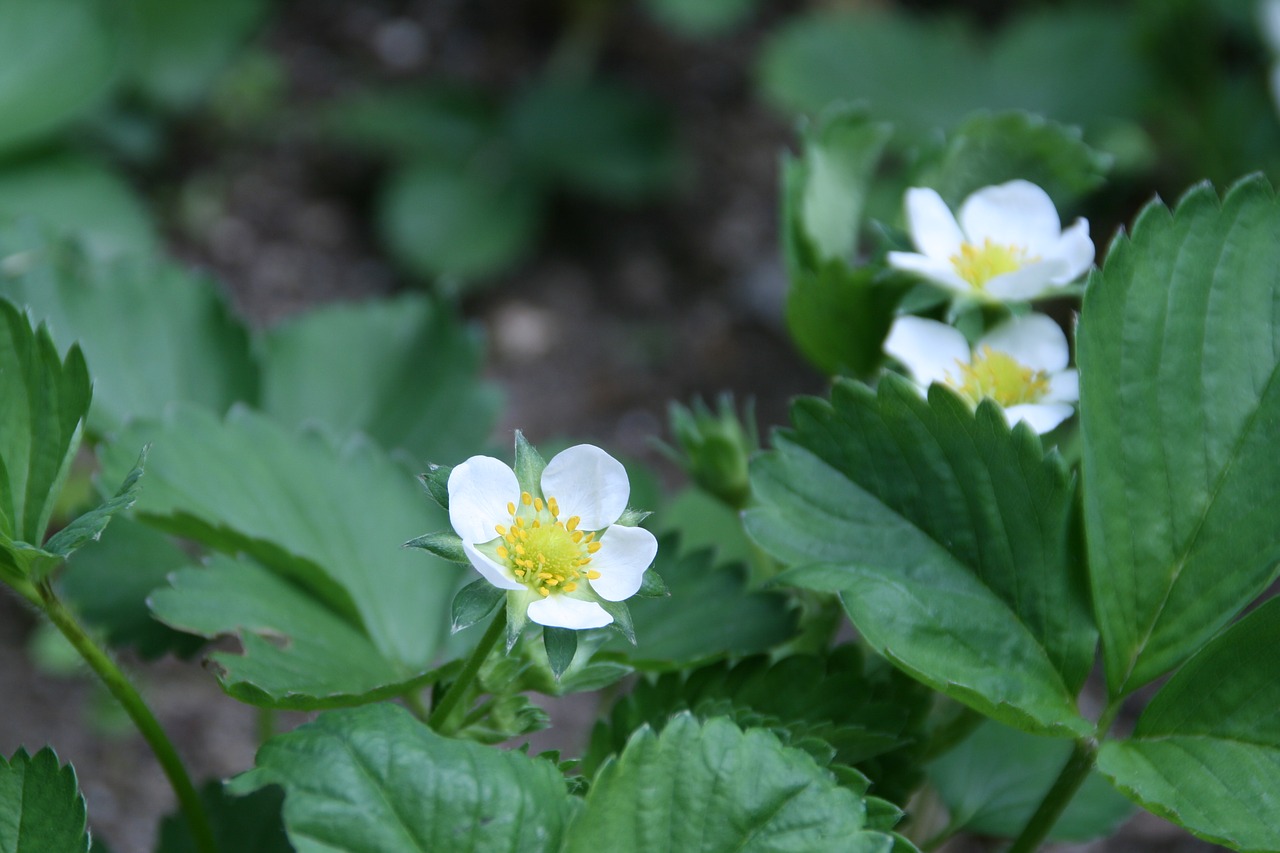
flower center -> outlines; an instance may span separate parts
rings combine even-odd
[[[496,550],[498,557],[506,562],[516,578],[543,596],[556,592],[573,592],[582,578],[593,580],[600,577],[600,572],[586,568],[594,555],[601,547],[594,532],[585,532],[577,529],[581,517],[574,516],[562,521],[557,500],[550,496],[545,502],[524,491],[518,508],[513,501],[507,507],[511,517],[511,525],[496,525],[496,530],[502,540]]]
[[[948,384],[975,405],[985,398],[989,398],[1005,408],[1020,404],[1037,403],[1049,392],[1049,377],[1045,371],[1035,370],[1020,363],[1005,353],[994,351],[988,346],[984,346],[980,352],[974,354],[971,364],[960,364],[959,382],[949,378]]]
[[[958,275],[977,290],[983,290],[987,282],[1000,275],[1017,270],[1037,258],[1029,257],[1026,249],[1020,246],[995,244],[988,237],[980,247],[970,243],[963,243],[958,254],[952,255],[949,259]]]

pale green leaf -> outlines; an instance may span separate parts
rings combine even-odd
[[[756,460],[752,482],[761,506],[746,513],[748,532],[769,552],[794,569],[783,578],[793,584],[840,593],[845,607],[864,638],[898,665],[940,691],[1012,726],[1052,734],[1084,733],[1092,729],[1075,708],[1075,697],[1090,669],[1096,641],[1081,577],[1072,559],[1074,487],[1061,460],[1045,455],[1037,436],[1023,425],[1011,432],[1000,412],[988,403],[973,414],[959,398],[936,385],[926,403],[905,380],[886,375],[877,393],[856,382],[837,382],[830,402],[806,398],[793,407],[794,429],[775,440],[776,450]]]
[[[1132,236],[1115,241],[1102,270],[1091,277],[1079,326],[1084,496],[1094,606],[1102,636],[1108,684],[1113,696],[1126,694],[1181,663],[1276,578],[1280,543],[1273,510],[1280,501],[1280,458],[1274,452],[1274,424],[1280,420],[1280,291],[1275,272],[1280,263],[1280,205],[1264,179],[1250,179],[1234,187],[1222,202],[1208,185],[1193,189],[1172,213],[1159,201],[1148,206],[1135,223]]]
[[[513,752],[439,736],[399,706],[385,704],[321,715],[316,721],[270,740],[258,751],[257,768],[233,782],[233,791],[240,793],[275,783],[285,790],[284,819],[288,835],[298,853],[441,853],[552,853],[558,851],[571,808],[565,781],[554,763]]]
[[[479,336],[445,306],[418,295],[406,295],[394,299],[320,308],[271,328],[263,342],[262,409],[285,423],[319,422],[342,436],[361,430],[389,449],[403,448],[424,462],[458,460],[477,451],[492,428],[498,406],[497,390],[479,380],[482,352]]]
[[[118,51],[118,31],[111,13],[111,4],[102,0],[8,0],[0,5],[0,80],[0,148],[14,147],[55,130],[90,109],[112,83]]]
[[[605,765],[594,781],[581,814],[571,826],[566,851],[572,853],[607,850],[611,853],[644,853],[667,850],[695,853],[731,850],[753,853],[835,853],[889,853],[894,843],[887,834],[865,830],[866,809],[860,797],[837,784],[833,776],[802,751],[785,746],[771,733],[758,729],[744,731],[724,718],[700,723],[689,715],[680,715],[656,735],[646,727],[635,735],[617,759]]]
[[[137,259],[123,259],[110,263],[94,263],[66,244],[46,239],[32,228],[0,228],[0,293],[30,307],[32,314],[47,321],[60,345],[79,341],[94,371],[94,402],[88,422],[95,433],[111,433],[132,417],[157,417],[174,400],[198,403],[221,413],[236,401],[254,401],[258,393],[257,367],[250,354],[248,332],[232,314],[212,281],[172,265]],[[135,458],[141,443],[131,449]]]
[[[1205,839],[1241,850],[1280,850],[1280,697],[1275,652],[1280,645],[1280,599],[1271,599],[1212,640],[1170,679],[1142,713],[1130,739],[1103,743],[1098,766],[1122,791],[1149,810],[1179,824]]]
[[[74,770],[70,765],[62,766],[53,751],[46,747],[32,756],[20,748],[8,762],[0,756],[0,853],[86,853],[89,849],[85,802],[79,790]]]
[[[377,447],[359,436],[338,447],[314,432],[298,434],[246,409],[234,409],[225,422],[197,407],[172,407],[162,423],[138,422],[124,430],[104,454],[104,476],[110,478],[132,463],[127,448],[153,440],[146,484],[135,510],[144,520],[229,553],[244,551],[273,571],[297,583],[339,615],[364,628],[382,655],[412,671],[427,666],[448,626],[448,605],[461,569],[422,552],[402,549],[402,543],[425,530],[442,527],[448,521],[425,497],[414,480]]]

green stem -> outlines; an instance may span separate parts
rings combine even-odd
[[[406,706],[415,717],[424,722],[428,719],[430,713],[423,702],[420,693],[420,688],[416,688],[406,693],[401,697]]]
[[[1009,849],[1008,853],[1030,853],[1038,848],[1072,799],[1092,768],[1096,755],[1096,744],[1091,740],[1077,742],[1066,764],[1038,808]]]
[[[500,606],[492,622],[465,663],[457,678],[433,709],[427,722],[432,729],[445,733],[444,728],[453,712],[468,693],[482,665],[505,632],[506,624],[506,606]]]
[[[209,820],[195,788],[178,753],[139,693],[116,663],[97,645],[59,598],[48,583],[38,585],[39,606],[99,677],[112,695],[120,702],[153,752],[169,780],[188,823],[197,849],[201,853],[218,853]]]

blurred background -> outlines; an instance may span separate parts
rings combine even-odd
[[[472,418],[454,428],[503,448],[518,427],[538,444],[590,439],[651,468],[658,484],[677,485],[681,474],[653,446],[666,432],[667,403],[728,392],[753,400],[762,429],[784,422],[789,398],[823,391],[827,378],[791,344],[785,317],[789,281],[779,250],[780,163],[806,125],[836,103],[856,103],[894,128],[866,214],[889,234],[899,230],[906,176],[947,153],[949,135],[1022,110],[1074,129],[1108,179],[1072,194],[1062,219],[1087,216],[1100,250],[1154,193],[1172,201],[1202,178],[1222,185],[1251,172],[1280,173],[1280,130],[1270,78],[1280,43],[1280,13],[1254,0],[949,0],[559,0],[421,0],[417,2],[314,0],[0,0],[0,231],[0,291],[32,286],[25,260],[32,244],[70,246],[67,263],[142,282],[129,303],[61,312],[60,346],[81,338],[127,369],[99,383],[90,432],[100,438],[149,406],[147,369],[99,338],[150,334],[188,309],[174,294],[197,278],[225,328],[274,353],[272,331],[324,305],[397,297],[385,310],[406,316],[423,304],[448,320],[446,349],[422,357],[462,363],[451,376],[464,386],[478,370],[486,383],[465,393]],[[156,818],[171,808],[166,786],[140,742],[100,735],[123,727],[99,694],[68,670],[19,606],[0,602],[0,751],[52,742],[79,769],[94,829],[120,851],[149,849]],[[139,666],[152,697],[201,777],[249,767],[256,739],[254,712],[224,699],[208,675],[168,659]],[[1109,850],[1207,850],[1148,816]],[[336,322],[311,345],[336,366],[371,344]],[[218,381],[189,370],[174,394],[201,400]],[[256,395],[229,382],[220,406]],[[447,463],[464,444],[425,446]]]

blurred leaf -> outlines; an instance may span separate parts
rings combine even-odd
[[[683,490],[670,499],[654,517],[654,530],[665,538],[678,536],[679,546],[687,553],[712,550],[711,562],[718,566],[733,564],[749,565],[753,558],[752,545],[745,533],[739,513],[702,490],[690,487]],[[654,572],[645,572],[647,577]]]
[[[1009,838],[1017,837],[1047,793],[1073,750],[1069,741],[1027,734],[989,720],[983,723],[971,736],[927,767],[929,778],[949,810],[948,830]],[[1131,813],[1133,808],[1095,771],[1090,774],[1051,830],[1047,840],[1083,841],[1112,834]]]
[[[409,671],[421,671],[430,661],[448,626],[448,604],[461,569],[422,552],[404,550],[400,544],[425,529],[441,528],[447,520],[423,495],[414,480],[371,443],[357,436],[339,447],[315,433],[294,433],[255,413],[236,407],[224,421],[193,406],[174,406],[162,422],[134,422],[103,452],[103,476],[110,478],[130,463],[128,448],[153,440],[146,485],[135,511],[146,522],[229,553],[244,552],[274,572],[295,583],[353,625],[362,625],[381,654]]]
[[[86,829],[86,811],[84,799],[78,788],[75,770],[69,765],[61,766],[55,753],[46,746],[33,757],[20,748],[7,763],[0,756],[0,816],[0,851],[46,851],[50,853],[82,853],[89,850],[89,836]]]
[[[73,554],[58,579],[61,595],[89,625],[102,632],[110,646],[133,646],[144,659],[155,659],[170,651],[189,657],[204,641],[174,631],[152,618],[145,601],[152,591],[164,585],[170,573],[192,561],[169,537],[126,517],[115,519],[105,536]]]
[[[268,331],[263,342],[263,409],[284,423],[297,424],[316,421],[343,436],[363,430],[387,448],[404,448],[421,462],[461,459],[479,450],[493,426],[499,404],[497,389],[480,381],[482,347],[478,335],[447,308],[420,295],[404,295],[394,299],[321,308],[293,318]]]
[[[1090,733],[1092,727],[1077,711],[1075,699],[1092,665],[1096,640],[1072,542],[1074,485],[1059,457],[1044,454],[1039,438],[1023,425],[1011,432],[1000,410],[987,402],[974,413],[956,395],[935,385],[926,402],[907,381],[887,374],[876,391],[851,381],[837,381],[830,401],[804,398],[792,407],[793,429],[775,437],[775,449],[753,463],[753,484],[760,507],[746,512],[747,531],[764,549],[793,569],[780,579],[801,587],[838,592],[856,627],[871,646],[926,684],[1000,721],[1028,731],[1059,735]]]
[[[908,748],[922,739],[923,725],[934,697],[931,691],[877,659],[867,664],[857,646],[844,644],[825,656],[791,655],[773,663],[765,656],[751,656],[734,663],[719,662],[691,671],[669,673],[641,681],[614,705],[607,719],[595,724],[583,770],[591,775],[608,756],[621,752],[631,734],[646,725],[658,732],[679,712],[688,711],[701,720],[727,716],[742,728],[767,728],[784,741],[796,746],[817,738],[825,744],[826,754],[818,762],[857,766],[873,780],[876,794],[904,803],[921,779],[917,760]]]
[[[746,20],[757,5],[757,0],[699,0],[692,2],[685,0],[644,0],[649,13],[662,24],[682,34],[693,37],[711,37],[724,33]]]
[[[497,112],[479,93],[458,87],[436,86],[429,88],[375,91],[353,96],[330,104],[318,118],[323,131],[346,143],[398,158],[415,159],[460,167],[494,140],[497,129]]]
[[[1124,695],[1180,664],[1276,578],[1280,544],[1272,509],[1280,500],[1280,460],[1273,451],[1274,426],[1280,415],[1280,293],[1275,272],[1280,265],[1280,206],[1266,181],[1258,177],[1237,184],[1221,202],[1211,187],[1202,184],[1187,194],[1172,213],[1157,200],[1140,213],[1129,238],[1121,237],[1112,246],[1102,270],[1090,278],[1079,328],[1084,495],[1093,598],[1111,696]]]
[[[132,417],[157,417],[171,401],[197,402],[221,413],[236,401],[257,399],[257,368],[250,354],[247,329],[232,314],[211,282],[174,266],[127,258],[106,264],[94,263],[66,244],[46,239],[31,227],[0,228],[0,294],[29,306],[33,314],[48,321],[60,342],[80,341],[94,369],[94,402],[89,419],[90,429],[99,434],[111,433]],[[141,442],[130,451],[135,457]]]
[[[635,201],[666,189],[678,175],[679,159],[668,117],[657,103],[623,87],[599,82],[580,84],[550,81],[538,83],[522,93],[510,108],[509,131],[515,150],[524,167],[545,180],[561,182],[576,190],[620,201]]]
[[[1096,151],[1084,142],[1079,129],[1048,121],[1039,116],[1021,112],[993,113],[982,112],[971,117],[959,125],[937,149],[925,154],[918,165],[912,185],[936,189],[952,209],[957,209],[967,196],[979,189],[1017,179],[1027,180],[1045,190],[1061,210],[1101,185],[1110,164],[1110,158]]]
[[[126,73],[129,80],[148,99],[168,109],[189,109],[205,96],[215,80],[247,40],[263,17],[267,7],[265,0],[222,0],[212,3],[201,0],[128,0],[124,4],[131,27]]]
[[[267,788],[243,797],[231,795],[221,781],[207,782],[198,793],[212,825],[217,849],[226,853],[292,853],[294,848],[289,844],[281,819],[283,792],[278,788]],[[182,813],[178,812],[165,817],[160,825],[156,853],[199,853],[199,849],[191,835],[188,823]]]
[[[466,279],[493,274],[509,267],[528,251],[539,226],[542,199],[538,190],[490,164],[476,163],[460,168],[424,159],[394,172],[379,201],[378,225],[383,241],[398,259],[413,272],[424,277],[455,276]]]
[[[31,217],[56,232],[79,237],[89,255],[97,261],[127,255],[146,255],[155,251],[159,242],[151,216],[134,190],[116,174],[93,160],[72,153],[56,153],[7,162],[0,171],[0,217]]]
[[[657,850],[677,850],[686,853],[733,850],[755,853],[779,850],[803,850],[807,853],[889,853],[894,843],[888,835],[865,830],[866,805],[800,750],[783,746],[773,734],[759,729],[744,731],[723,718],[700,723],[690,715],[680,715],[657,734],[644,728],[632,738],[619,758],[603,767],[587,795],[585,808],[570,827],[566,853],[607,850],[611,853],[646,853]]]
[[[1141,715],[1130,739],[1103,743],[1098,766],[1126,794],[1147,809],[1190,830],[1200,838],[1240,850],[1280,850],[1280,814],[1273,806],[1280,785],[1280,681],[1276,678],[1275,651],[1280,644],[1280,599],[1272,599],[1217,636],[1168,681]]]
[[[0,148],[11,148],[50,133],[89,110],[112,83],[118,49],[118,31],[111,13],[111,5],[103,0],[8,0],[0,5],[0,85]]]
[[[564,779],[554,763],[509,751],[439,736],[399,706],[385,704],[321,715],[316,721],[269,740],[257,753],[257,768],[233,780],[231,791],[241,793],[275,783],[285,790],[284,820],[290,838],[299,850],[414,851],[553,853],[558,850],[572,810]]]
[[[987,41],[957,24],[899,15],[855,13],[818,13],[796,18],[776,33],[764,49],[759,74],[767,96],[787,110],[816,113],[834,101],[865,101],[873,115],[898,123],[911,136],[955,125],[974,110],[1025,110],[1088,127],[1104,118],[1134,116],[1143,94],[1143,75],[1134,50],[1131,15],[1121,7],[1089,8],[1077,6],[1053,9],[1015,19]],[[1073,69],[1065,78],[1063,68]]]
[[[894,318],[896,307],[912,284],[911,280],[895,271],[869,266],[853,269],[842,261],[825,262],[816,272],[802,271],[792,274],[786,302],[786,323],[793,341],[809,362],[827,375],[848,375],[865,378],[872,377],[884,360],[882,348]]]
[[[204,568],[185,568],[171,574],[168,585],[151,593],[150,606],[156,617],[177,630],[210,638],[233,635],[239,642],[241,653],[214,651],[208,659],[225,692],[241,701],[264,707],[309,710],[366,703],[403,694],[414,683],[425,683],[426,666],[411,667],[386,657],[359,623],[334,612],[303,590],[245,558],[237,560],[219,554]]]
[[[90,405],[91,391],[89,375],[79,347],[73,345],[62,359],[46,327],[33,330],[27,316],[10,302],[0,298],[0,400],[5,401],[0,419],[0,551],[0,563],[11,570],[19,569],[10,550],[15,544],[37,547],[43,544],[52,509],[79,444],[81,421]]]
[[[640,669],[656,671],[678,670],[690,664],[729,655],[745,655],[765,651],[790,639],[796,631],[796,617],[787,597],[779,593],[747,591],[746,570],[740,565],[716,566],[710,550],[683,553],[675,536],[662,537],[654,567],[665,580],[671,596],[648,599],[636,598],[628,601],[637,641],[634,647],[618,636],[612,636],[605,648],[622,656],[626,661]]]

